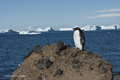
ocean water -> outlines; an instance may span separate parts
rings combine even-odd
[[[24,60],[24,56],[28,54],[33,48],[36,45],[44,46],[47,43],[51,44],[54,43],[58,42],[60,40],[64,42],[65,44],[69,44],[71,47],[75,47],[74,45],[73,36],[73,32],[71,31],[69,32],[63,32],[49,33],[45,33],[38,35],[6,35],[0,34],[0,80],[9,80],[11,75],[12,75],[12,72],[16,70],[19,64],[21,64]],[[85,43],[85,50],[90,50],[94,53],[96,54],[99,53],[102,57],[102,59],[107,60],[110,64],[111,62],[112,66],[113,74],[120,74],[120,31],[88,31],[84,32],[86,40]]]

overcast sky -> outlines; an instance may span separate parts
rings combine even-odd
[[[120,0],[0,0],[0,29],[14,29],[21,30],[26,29],[30,26],[31,26],[36,29],[37,28],[41,28],[52,27],[52,28],[57,30],[57,29],[66,27],[67,28],[76,26],[80,26],[81,27],[87,25],[106,25],[120,24]]]

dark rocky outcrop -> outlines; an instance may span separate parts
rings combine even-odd
[[[33,52],[37,53],[41,53],[42,51],[42,47],[40,45],[36,45],[33,49],[34,50],[30,50],[32,51],[27,55],[23,58],[25,59],[28,58]]]
[[[24,61],[19,67],[16,71],[13,72],[13,75],[10,80],[112,80],[112,68],[111,64],[104,60],[103,60],[99,54],[93,54],[90,50],[86,51],[82,51],[82,54],[81,51],[78,49],[76,49],[69,46],[68,44],[66,45],[61,41],[58,42],[50,45],[51,44],[45,44],[47,45],[42,47],[38,45],[34,47],[34,48],[28,55],[24,57]]]
[[[58,75],[62,75],[63,73],[64,72],[59,69],[58,68],[53,76],[54,76],[54,77]]]
[[[38,63],[36,65],[36,66],[39,70],[43,70],[45,68],[43,67],[48,68],[51,66],[52,62],[51,63],[49,59],[42,59],[38,60]]]

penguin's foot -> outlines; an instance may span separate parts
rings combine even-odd
[[[75,47],[75,49],[80,49],[77,47]]]
[[[80,50],[81,53],[84,53],[85,50]]]
[[[83,50],[80,50],[81,53],[83,53]]]

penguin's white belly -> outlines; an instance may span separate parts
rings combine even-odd
[[[74,34],[73,37],[74,35],[74,40],[75,46],[81,50],[82,50],[82,45],[80,39],[81,38],[80,35],[79,31],[77,29],[75,32],[74,30]]]

